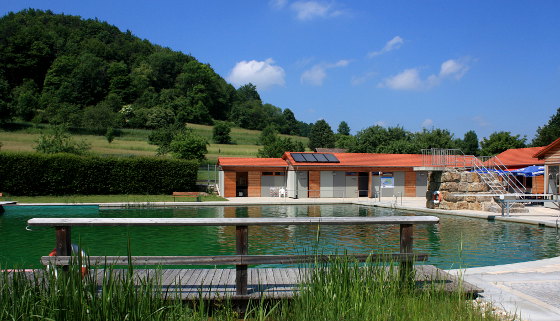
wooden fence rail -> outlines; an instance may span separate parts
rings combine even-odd
[[[414,260],[427,260],[427,255],[413,253],[413,225],[418,224],[435,224],[439,223],[439,218],[432,216],[388,216],[384,217],[306,217],[284,218],[33,218],[28,221],[28,226],[47,226],[54,227],[56,232],[56,257],[42,257],[41,261],[46,264],[62,265],[66,270],[72,261],[71,250],[71,226],[236,226],[236,255],[206,256],[136,256],[126,257],[104,256],[90,256],[86,259],[93,265],[223,265],[230,264],[236,266],[236,295],[247,295],[247,271],[248,265],[261,264],[284,264],[327,261],[335,256],[333,255],[248,255],[248,234],[249,226],[281,225],[356,225],[391,224],[400,226],[400,253],[371,255],[367,254],[349,255],[360,261],[365,261],[368,257],[377,260],[401,262],[401,270],[406,272],[412,269]]]

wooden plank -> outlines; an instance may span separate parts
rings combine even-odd
[[[367,260],[385,262],[400,262],[413,260],[418,261],[426,261],[428,258],[428,254],[418,253],[395,253],[393,254],[356,254],[334,255],[254,255],[194,256],[132,256],[129,264],[128,257],[114,256],[88,256],[86,259],[89,266],[115,266],[119,265],[126,266],[130,264],[135,265],[159,265],[163,266],[170,265],[236,265],[281,264],[311,263],[318,262],[326,262],[340,258],[345,258],[362,262]],[[40,262],[44,265],[68,265],[76,261],[77,257],[67,256],[42,256]]]
[[[374,224],[435,224],[439,222],[439,218],[432,216],[385,216],[383,217],[297,217],[275,218],[164,218],[35,218],[28,220],[28,226],[237,226],[260,225],[351,225]]]

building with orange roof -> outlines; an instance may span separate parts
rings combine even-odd
[[[424,197],[427,189],[427,171],[422,169],[422,155],[416,154],[385,154],[351,153],[286,152],[281,158],[218,158],[218,164],[220,171],[220,194],[226,197],[260,197],[285,195],[294,198],[343,197],[376,197],[380,195],[386,197],[397,195]]]
[[[546,188],[546,193],[555,194],[559,194],[560,178],[560,137],[550,144],[544,147],[539,151],[532,156],[536,158],[543,162],[545,167],[544,178],[544,185]]]

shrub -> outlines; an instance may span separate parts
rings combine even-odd
[[[79,155],[85,154],[91,147],[87,142],[83,140],[78,142],[74,141],[64,126],[54,126],[51,133],[41,135],[38,140],[36,146],[34,147],[36,151],[47,154],[64,153],[69,153]]]
[[[191,161],[155,158],[135,157],[126,158],[110,157],[82,156],[66,154],[12,153],[0,152],[0,189],[13,195],[21,195],[34,196],[38,195],[107,194],[169,194],[174,191],[190,191],[195,189],[198,166],[197,162]]]

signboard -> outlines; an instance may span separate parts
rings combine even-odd
[[[381,177],[381,188],[394,188],[394,177]]]

